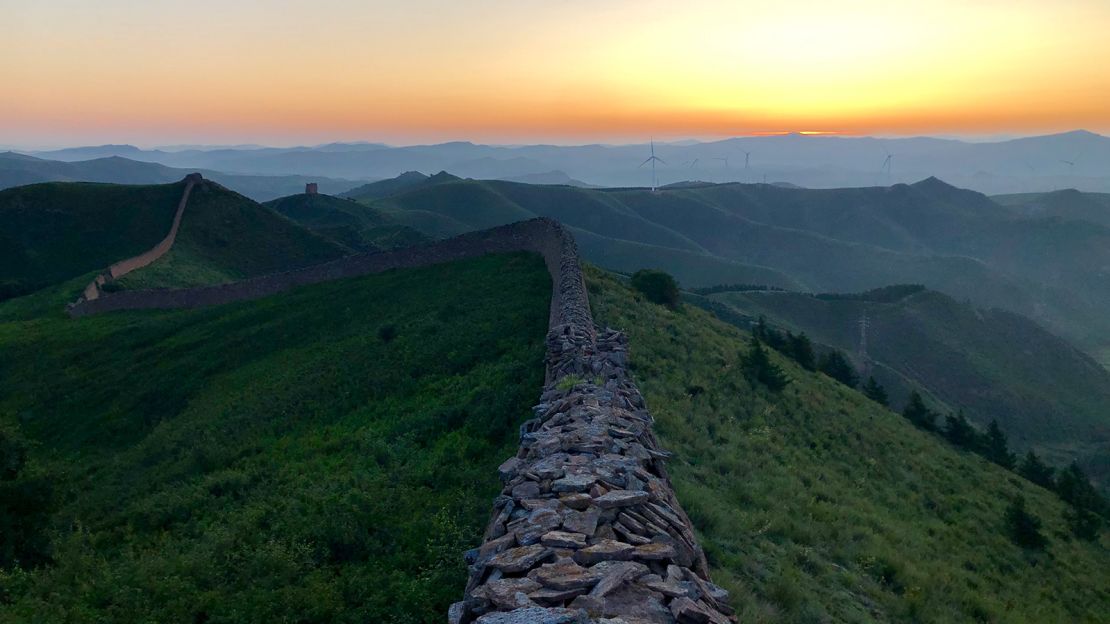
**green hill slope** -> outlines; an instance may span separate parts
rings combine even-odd
[[[193,189],[175,243],[167,254],[150,265],[125,276],[119,281],[124,288],[179,287],[220,283],[309,265],[340,257],[348,252],[345,248],[244,197],[210,181],[203,181]]]
[[[739,355],[746,352],[748,335],[689,305],[677,312],[638,300],[630,290],[595,271],[588,276],[591,301],[598,321],[628,331],[636,376],[657,421],[657,432],[664,446],[677,455],[668,465],[680,500],[698,529],[717,583],[729,588],[741,622],[1100,622],[1110,610],[1110,590],[1101,573],[1110,562],[1105,535],[1099,545],[1072,539],[1063,519],[1064,505],[1052,494],[972,454],[958,451],[822,374],[808,373],[771,354],[794,380],[779,396],[747,381],[740,371]],[[1004,515],[1011,498],[1021,495],[1051,541],[1044,552],[1023,550],[1007,538]]]
[[[0,549],[0,619],[5,622],[439,622],[466,582],[461,552],[478,543],[498,484],[496,466],[517,447],[517,430],[541,388],[550,281],[540,257],[517,253],[310,286],[271,298],[194,311],[121,313],[70,321],[58,306],[34,320],[0,321],[0,438],[17,427],[33,442],[27,474],[16,486],[54,491],[46,516],[22,520],[34,538],[19,542],[24,550],[41,540],[48,565],[31,571],[34,552],[23,552],[24,569],[7,567]],[[0,305],[0,319],[9,307],[27,307],[20,299]],[[11,533],[0,532],[0,546],[10,546]]]
[[[964,408],[971,419],[984,426],[995,418],[1020,448],[1035,447],[1061,466],[1076,458],[1103,478],[1110,463],[1110,374],[1095,361],[1027,319],[1001,310],[980,310],[933,291],[923,291],[891,303],[847,298],[827,299],[794,293],[752,292],[728,292],[715,294],[710,297],[752,317],[764,315],[772,322],[795,332],[805,331],[812,339],[853,354],[859,349],[859,320],[866,314],[869,322],[868,349],[880,381],[894,391],[902,378],[922,388],[954,410]],[[904,405],[906,390],[891,392],[894,405]]]
[[[409,246],[426,241],[427,237],[412,228],[398,224],[378,210],[352,200],[320,194],[297,194],[265,202],[265,206],[317,233],[352,250],[365,252]]]
[[[161,241],[169,230],[184,187],[182,183],[153,186],[134,186],[82,183],[44,183],[0,191],[0,299],[29,292],[106,267],[116,261],[142,253]]]
[[[1081,192],[1073,188],[1045,193],[1034,193],[992,196],[992,200],[1009,208],[1019,215],[1037,217],[1052,217],[1068,220],[1086,221],[1110,227],[1110,194]]]
[[[415,171],[410,171],[393,178],[370,183],[353,188],[341,194],[341,197],[363,200],[371,200],[380,199],[399,192],[424,184],[429,181],[429,176]]]
[[[729,282],[737,264],[786,276],[775,286],[799,285],[812,292],[855,292],[897,283],[920,283],[958,299],[968,299],[983,307],[998,307],[1028,316],[1093,353],[1110,352],[1110,318],[1103,313],[1110,304],[1110,285],[1105,267],[1110,267],[1110,228],[1024,213],[1000,205],[981,194],[960,189],[931,178],[912,185],[899,184],[888,188],[806,189],[763,184],[694,184],[668,187],[654,193],[646,189],[591,189],[471,180],[433,184],[428,181],[391,193],[387,199],[365,200],[398,220],[437,238],[533,216],[546,216],[621,245],[619,266],[658,267],[673,273],[688,288]],[[606,266],[614,266],[600,245],[592,245],[585,257]],[[686,261],[690,252],[705,257],[696,270]],[[662,255],[661,248],[682,253]]]

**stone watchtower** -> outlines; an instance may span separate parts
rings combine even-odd
[[[318,184],[314,182],[310,183],[306,183],[305,192],[306,195],[314,195],[318,194]]]

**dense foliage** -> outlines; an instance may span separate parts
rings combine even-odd
[[[977,456],[957,450],[934,434],[919,431],[898,415],[821,374],[809,372],[770,349],[767,356],[794,380],[778,394],[745,377],[743,363],[751,336],[690,305],[678,311],[637,302],[632,291],[598,272],[588,273],[591,302],[599,321],[628,331],[635,374],[656,419],[659,438],[675,455],[668,465],[679,497],[699,531],[717,582],[729,588],[742,622],[1099,622],[1110,608],[1110,592],[1098,572],[1110,564],[1105,533],[1094,544],[1071,538],[1068,506],[1053,494]],[[1023,496],[1025,511],[1041,521],[1040,532],[1050,540],[1043,551],[1020,548],[1011,541],[1006,511],[1015,496]]]
[[[45,561],[6,558],[0,577],[0,622],[442,622],[447,606],[462,593],[465,574],[462,552],[478,543],[497,484],[496,466],[515,451],[517,429],[541,387],[550,283],[543,262],[533,255],[515,254],[309,286],[271,298],[195,311],[120,313],[71,321],[53,303],[37,316],[24,320],[35,308],[18,299],[0,306],[0,417],[9,429],[21,421],[27,461],[16,460],[2,439],[3,463],[55,483],[54,510],[36,523],[46,540]],[[10,522],[6,488],[0,522]]]
[[[642,269],[633,274],[630,282],[633,288],[643,294],[648,301],[673,308],[677,307],[680,302],[680,295],[678,285],[672,276],[664,272],[650,269]]]

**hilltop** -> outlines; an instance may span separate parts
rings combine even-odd
[[[1035,217],[1053,217],[1065,220],[1086,221],[1110,227],[1110,193],[1085,193],[1070,188],[1046,193],[1034,193],[992,196],[992,200],[1011,209],[1019,215]]]
[[[293,222],[266,207],[210,181],[204,180],[194,188],[184,213],[176,240],[168,253],[153,263],[123,277],[118,283],[124,288],[183,287],[227,282],[301,267],[341,257],[349,252],[344,247]]]
[[[323,236],[354,251],[365,252],[409,246],[428,240],[425,236],[413,229],[396,223],[386,215],[370,207],[352,200],[321,194],[305,194],[301,193],[265,202],[265,206]]]
[[[1110,421],[1106,410],[1110,403],[1110,373],[1091,358],[1024,317],[996,309],[980,309],[927,289],[892,301],[867,295],[816,296],[785,292],[719,292],[709,297],[749,317],[764,316],[773,324],[797,333],[805,332],[813,341],[839,349],[853,357],[858,370],[866,366],[859,358],[860,318],[868,318],[867,347],[872,373],[887,389],[893,405],[904,406],[909,390],[918,389],[942,403],[944,412],[964,409],[970,419],[984,428],[992,420],[997,420],[1019,448],[1033,447],[1062,466],[1077,458],[1092,472],[1104,478],[1110,465]]]
[[[79,183],[53,183],[29,185],[0,191],[0,300],[27,293],[106,267],[113,262],[144,252],[162,239],[170,228],[184,185],[177,183],[149,186],[133,186]]]

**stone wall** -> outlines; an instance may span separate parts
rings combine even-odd
[[[546,355],[546,381],[532,419],[522,426],[519,452],[499,467],[502,492],[496,499],[481,546],[465,553],[470,573],[463,599],[450,607],[449,624],[597,623],[620,624],[726,623],[734,621],[725,592],[710,582],[706,562],[687,517],[675,497],[664,463],[669,454],[660,448],[652,429],[653,420],[628,370],[628,343],[623,333],[595,327],[573,237],[559,224],[549,219],[533,219],[408,249],[354,256],[303,269],[225,285],[193,289],[122,292],[79,303],[70,310],[74,316],[128,309],[198,307],[267,296],[302,285],[401,268],[424,266],[498,252],[531,251],[542,255],[553,281]]]
[[[96,300],[103,295],[101,287],[108,282],[119,278],[133,271],[146,266],[157,260],[170,250],[175,240],[191,191],[196,184],[202,181],[201,173],[188,174],[184,179],[185,186],[169,231],[162,241],[149,250],[139,255],[116,262],[107,269],[95,277],[85,288],[78,302]]]

